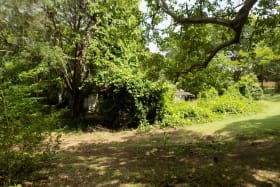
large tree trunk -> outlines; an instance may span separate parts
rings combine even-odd
[[[81,113],[81,99],[82,101],[81,94],[81,90],[79,89],[82,84],[82,69],[81,65],[82,63],[79,59],[80,55],[79,57],[80,52],[78,48],[79,47],[76,47],[75,52],[75,58],[73,61],[73,66],[74,73],[73,71],[72,86],[72,100],[73,98],[72,105],[72,117],[75,118],[79,117]]]
[[[73,93],[72,100],[73,98],[72,109],[72,117],[74,118],[78,118],[80,115],[81,99],[80,89],[79,91],[79,89],[75,89]]]

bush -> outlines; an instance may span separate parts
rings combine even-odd
[[[15,88],[9,87],[11,88],[1,90],[0,101],[0,179],[0,186],[7,186],[11,184],[19,184],[26,178],[39,168],[41,168],[41,161],[51,158],[57,147],[59,142],[57,137],[52,137],[48,131],[53,120],[51,116],[45,117],[44,114],[40,113],[37,107],[38,103],[36,99],[28,97],[24,94],[20,88],[16,87]],[[49,137],[49,141],[45,139]]]
[[[250,112],[255,112],[258,107],[256,102],[251,99],[242,96],[237,88],[233,86],[228,89],[222,96],[218,96],[217,91],[213,88],[207,91],[203,91],[199,96],[197,100],[192,102],[190,101],[183,101],[177,102],[171,101],[167,103],[167,112],[163,121],[163,126],[171,126],[186,125],[195,123],[199,123],[210,122],[221,118],[229,114],[240,114]]]
[[[200,123],[204,122],[213,121],[218,116],[213,115],[209,107],[205,107],[204,104],[205,103],[207,99],[206,98],[200,98],[196,101],[192,102],[193,101],[183,101],[175,102],[170,96],[174,98],[174,94],[169,94],[169,100],[166,100],[166,111],[163,122],[163,126],[174,126],[190,124],[195,123]],[[212,89],[208,94],[205,92],[199,95],[202,97],[214,96],[216,92]]]
[[[235,86],[237,87],[242,95],[248,98],[252,98],[256,100],[260,100],[261,99],[263,95],[263,91],[261,87],[258,83],[258,80],[256,76],[257,75],[251,74],[243,76],[242,76],[239,82],[237,82]]]
[[[163,118],[164,108],[164,94],[166,90],[165,86],[161,83],[155,83],[148,80],[142,75],[133,75],[129,73],[125,73],[115,74],[110,80],[106,80],[106,82],[98,85],[98,87],[100,98],[98,102],[97,107],[101,117],[100,119],[94,119],[103,125],[112,128],[127,128],[136,127],[142,123],[147,123],[152,124],[159,121]]]
[[[223,94],[224,92],[233,81],[232,78],[232,74],[227,67],[226,69],[225,66],[222,61],[221,61],[214,63],[210,64],[207,68],[197,71],[195,71],[191,73],[185,74],[180,77],[177,83],[178,87],[179,87],[192,93],[197,96],[197,95],[203,91],[206,91],[213,87],[217,90],[219,94]]]
[[[216,99],[212,106],[211,105],[211,110],[216,113],[227,114],[234,114],[243,113],[243,106],[247,103],[243,101],[247,100],[238,92],[240,91],[234,88],[235,87],[230,87],[225,93],[225,94]]]
[[[174,126],[187,125],[195,123],[200,123],[212,121],[218,118],[214,115],[209,108],[199,106],[198,103],[194,103],[187,101],[181,101],[168,106],[167,108],[167,112],[163,121],[163,126]]]
[[[219,96],[218,93],[218,92],[215,88],[211,87],[210,89],[203,91],[198,94],[198,98],[203,99],[215,99]]]

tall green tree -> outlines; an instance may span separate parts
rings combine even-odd
[[[85,85],[85,81],[89,81],[100,71],[102,71],[102,66],[105,67],[110,64],[121,65],[125,63],[133,63],[137,65],[137,57],[136,52],[140,50],[143,46],[143,40],[140,27],[141,15],[138,9],[139,1],[115,1],[117,0],[101,1],[73,0],[65,0],[61,1],[45,1],[43,10],[48,20],[46,23],[47,31],[47,41],[49,41],[51,46],[55,46],[61,50],[65,57],[64,68],[59,70],[59,74],[63,79],[67,89],[71,96],[73,116],[75,117],[79,116],[82,102],[82,89]]]
[[[72,111],[73,117],[78,117],[81,112],[84,90],[90,85],[97,84],[97,77],[104,77],[107,71],[106,77],[117,68],[129,69],[131,68],[137,71],[139,64],[139,60],[143,58],[146,50],[141,23],[142,19],[142,14],[139,10],[139,0],[128,1],[130,0],[120,1],[115,0],[103,1],[75,0],[62,0],[14,1],[10,1],[1,3],[1,18],[0,25],[1,29],[0,36],[1,45],[0,52],[3,56],[2,66],[5,71],[5,78],[10,74],[10,78],[21,84],[32,85],[36,93],[50,97],[57,97],[58,92],[64,91]]]
[[[277,0],[270,1],[260,0],[243,0],[237,5],[231,0],[224,1],[216,0],[212,1],[204,0],[193,3],[186,1],[182,4],[176,3],[179,1],[166,1],[162,0],[152,1],[147,0],[148,4],[150,7],[150,15],[152,20],[160,20],[164,19],[163,15],[167,15],[171,17],[174,24],[184,29],[186,27],[193,27],[197,28],[201,25],[212,25],[216,31],[214,31],[216,39],[216,43],[209,47],[209,45],[203,45],[199,46],[205,51],[202,52],[203,60],[197,60],[196,63],[190,65],[187,71],[191,72],[193,70],[207,67],[210,62],[217,53],[221,50],[240,43],[244,37],[244,28],[249,21],[250,23],[250,14],[256,15],[260,23],[268,23],[272,20],[276,20],[279,15],[279,6]],[[187,32],[187,35],[194,40],[198,37],[204,41],[209,39],[202,33],[197,35],[197,31],[193,36],[191,32]],[[167,34],[171,29],[171,33],[175,31],[179,27],[168,28]],[[181,41],[187,43],[189,39],[182,38]],[[188,45],[195,46],[195,41]],[[158,24],[159,21],[152,22],[152,24]],[[263,24],[259,24],[263,30],[264,28]],[[185,56],[189,56],[187,52]]]

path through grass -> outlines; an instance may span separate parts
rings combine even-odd
[[[108,186],[227,186],[280,186],[280,95],[265,100],[266,108],[262,113],[248,116],[241,116],[217,122],[207,124],[190,126],[178,129],[155,129],[145,133],[140,133],[136,130],[117,132],[97,132],[77,134],[68,134],[64,135],[60,154],[57,160],[52,163],[53,169],[41,171],[39,175],[49,175],[45,180],[38,180],[38,174],[31,179],[32,186],[71,186],[75,187]]]

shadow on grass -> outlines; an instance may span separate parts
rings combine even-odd
[[[216,132],[218,134],[225,133],[229,134],[230,137],[239,137],[243,135],[244,135],[245,138],[250,138],[250,137],[254,139],[267,138],[280,138],[280,115],[275,115],[277,116],[272,116],[262,119],[253,119],[242,121],[232,123],[228,125],[224,128]]]
[[[62,153],[60,158],[54,164],[55,168],[49,173],[50,176],[48,181],[35,182],[33,186],[119,186],[124,185],[129,186],[244,186],[248,185],[263,186],[280,186],[280,170],[279,172],[280,158],[279,142],[271,139],[264,142],[245,142],[238,139],[224,141],[223,137],[215,136],[206,136],[181,129],[172,131],[153,134],[141,135],[126,137],[123,142],[79,144],[79,146],[70,148]],[[236,130],[232,126],[224,131],[232,131]],[[261,128],[261,122],[258,128]]]
[[[278,95],[268,96],[264,97],[264,100],[267,101],[276,102],[280,102],[280,94],[276,94]]]

